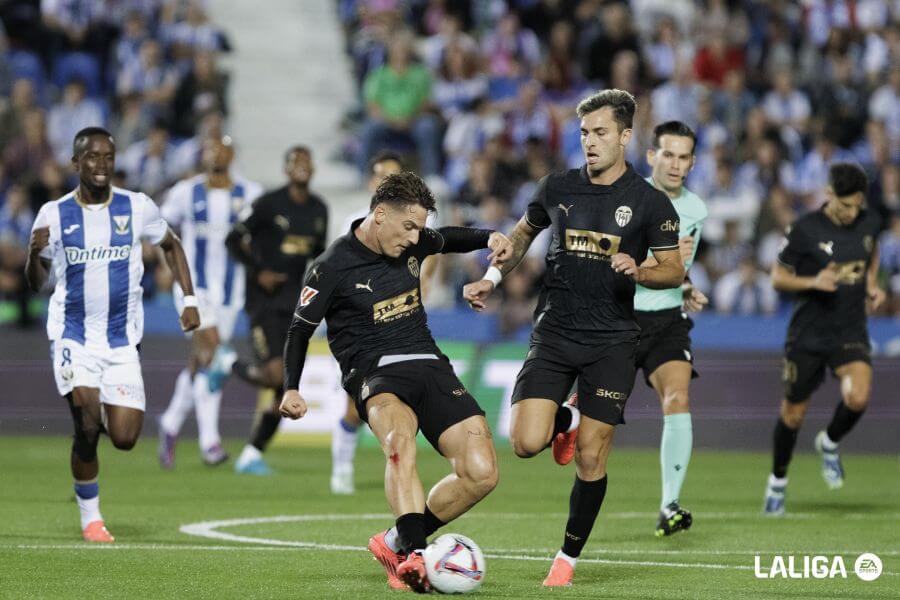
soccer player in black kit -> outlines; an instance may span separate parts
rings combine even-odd
[[[839,379],[842,397],[826,430],[818,432],[814,446],[822,458],[822,476],[830,490],[843,486],[844,473],[838,452],[838,444],[860,418],[868,405],[872,375],[866,308],[874,310],[885,300],[885,292],[877,285],[878,261],[877,237],[880,230],[880,219],[864,207],[868,185],[867,178],[861,167],[845,162],[830,166],[826,202],[822,208],[798,219],[790,230],[787,240],[772,271],[772,283],[780,291],[797,293],[797,298],[786,337],[783,376],[785,391],[774,433],[773,466],[765,491],[764,514],[780,517],[784,511],[787,470],[800,428],[812,394],[824,380],[826,366]]]
[[[387,571],[389,586],[400,590],[407,585],[418,593],[430,590],[421,553],[426,546],[426,538],[443,525],[464,513],[491,491],[499,480],[491,431],[480,407],[456,376],[447,357],[443,355],[432,338],[421,301],[420,269],[423,259],[432,254],[469,251],[489,247],[498,262],[505,262],[513,248],[503,233],[452,226],[435,230],[424,227],[428,213],[434,211],[434,197],[421,179],[410,171],[389,175],[377,188],[367,217],[357,221],[313,263],[299,297],[284,353],[285,375],[281,414],[297,420],[308,410],[298,388],[310,337],[323,317],[327,324],[329,347],[341,366],[343,388],[354,398],[359,413],[378,439],[386,457],[385,484],[386,496],[396,518],[396,527],[371,537],[368,548]],[[416,432],[420,429],[429,443],[451,462],[453,471],[431,489],[426,500],[416,469]]]
[[[265,475],[272,472],[261,456],[274,434],[281,419],[278,409],[282,393],[283,350],[296,302],[303,284],[303,275],[309,262],[324,251],[328,222],[328,212],[324,201],[308,189],[314,170],[311,151],[305,146],[293,146],[284,155],[284,171],[289,184],[262,196],[255,202],[249,215],[234,227],[226,239],[226,244],[232,255],[247,267],[246,310],[250,318],[252,340],[257,362],[251,363],[238,360],[233,350],[226,348],[217,352],[210,369],[210,386],[221,386],[229,372],[261,388],[275,389],[273,405],[258,415],[249,440],[235,464],[236,472]]]
[[[492,265],[483,279],[464,287],[464,296],[477,311],[502,277],[516,266],[539,231],[550,227],[553,237],[546,257],[547,267],[535,315],[531,345],[513,391],[510,436],[515,453],[521,457],[536,456],[554,440],[554,455],[575,452],[576,476],[569,501],[569,517],[561,547],[542,585],[551,587],[571,585],[575,564],[591,531],[607,489],[606,464],[616,424],[624,423],[623,412],[635,379],[635,356],[640,330],[635,321],[633,303],[636,282],[653,289],[680,287],[686,275],[678,246],[679,218],[670,200],[641,177],[624,160],[624,150],[631,137],[635,100],[627,91],[608,88],[580,102],[576,111],[581,120],[581,140],[586,163],[582,168],[553,174],[542,179],[531,203],[510,236],[514,255],[502,266]],[[578,407],[561,404],[577,378]],[[649,248],[658,264],[645,267],[635,264],[646,259]]]

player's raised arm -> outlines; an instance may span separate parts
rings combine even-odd
[[[31,290],[36,292],[40,290],[46,282],[49,274],[50,261],[42,256],[43,250],[49,246],[49,226],[42,227],[37,227],[32,231],[29,249],[29,253],[26,261],[25,272],[28,283]]]

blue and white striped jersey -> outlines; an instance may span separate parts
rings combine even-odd
[[[161,210],[163,218],[174,227],[180,227],[182,241],[190,269],[194,288],[203,291],[211,304],[218,306],[233,306],[242,309],[245,298],[245,279],[243,267],[230,257],[224,240],[245,209],[250,206],[262,193],[262,187],[258,183],[235,177],[232,189],[208,188],[206,184],[206,175],[201,174],[179,182],[169,191]]]
[[[139,343],[143,333],[143,316],[141,279],[144,272],[141,247],[142,238],[158,245],[165,237],[168,227],[154,202],[144,194],[113,187],[108,202],[101,204],[88,205],[80,202],[76,190],[41,207],[33,228],[50,227],[49,245],[41,252],[41,257],[52,261],[51,272],[56,283],[48,308],[47,333],[50,340],[71,339],[84,345],[102,349],[110,349]]]

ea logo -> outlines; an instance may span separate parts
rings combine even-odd
[[[857,576],[864,581],[873,581],[881,575],[882,569],[882,561],[878,556],[872,553],[862,553],[856,560],[854,564],[854,570]]]
[[[632,211],[630,207],[625,206],[621,206],[616,209],[615,215],[615,219],[617,223],[620,227],[625,227],[630,221],[632,217]]]

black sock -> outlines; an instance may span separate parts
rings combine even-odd
[[[570,509],[562,549],[565,554],[576,559],[580,554],[590,534],[606,493],[608,477],[605,475],[602,479],[595,481],[584,481],[576,476],[570,498]]]
[[[262,452],[264,452],[268,444],[274,436],[280,423],[281,418],[280,414],[274,413],[267,410],[260,417],[251,433],[250,444]]]
[[[775,477],[782,478],[786,476],[787,471],[797,439],[798,430],[789,428],[780,417],[774,429],[773,444],[773,464],[772,473]]]
[[[827,434],[830,440],[836,443],[840,441],[855,425],[865,411],[865,409],[858,412],[854,411],[848,407],[841,400],[838,404],[833,415],[832,419],[827,428]]]
[[[424,513],[407,513],[397,518],[396,523],[401,551],[404,555],[416,550],[424,550],[427,544],[425,532]]]
[[[438,529],[446,524],[434,514],[426,504],[424,515],[424,534],[426,538],[433,534]]]
[[[572,423],[573,415],[572,411],[564,405],[560,405],[555,415],[554,428],[552,439],[559,433],[564,433],[568,430]]]

